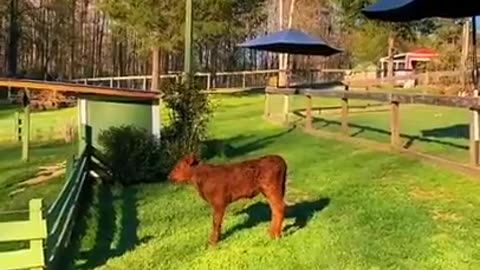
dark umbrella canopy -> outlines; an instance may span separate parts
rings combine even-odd
[[[253,49],[273,52],[306,55],[314,55],[329,56],[340,52],[342,51],[329,45],[324,41],[318,38],[313,37],[301,31],[293,29],[286,30],[277,32],[261,37],[254,39],[238,45],[240,47]]]
[[[377,19],[386,21],[401,22],[411,21],[431,17],[455,18],[470,17],[480,15],[480,1],[476,0],[381,0],[369,6],[368,6],[362,10],[363,14],[372,19]]]
[[[372,19],[396,22],[403,22],[435,17],[452,18],[473,17],[472,27],[473,43],[473,67],[474,65],[473,78],[475,87],[477,87],[479,80],[477,59],[476,56],[476,25],[475,16],[480,15],[480,0],[379,0],[379,1],[363,9],[361,13]]]

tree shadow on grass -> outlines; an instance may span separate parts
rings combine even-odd
[[[211,159],[215,157],[224,157],[229,159],[247,155],[255,151],[265,148],[269,145],[273,143],[278,139],[292,132],[296,128],[290,128],[289,130],[283,131],[279,133],[268,136],[263,137],[255,136],[249,136],[241,135],[226,139],[216,140],[210,140],[203,143],[204,145],[202,153],[202,158],[207,159]],[[248,140],[251,142],[243,143],[238,146],[234,146],[246,140]],[[252,140],[252,137],[256,139]]]
[[[457,129],[460,133],[462,129],[461,127],[451,129],[447,128],[429,131],[422,131],[422,136],[411,135],[400,133],[400,137],[407,140],[403,147],[407,149],[411,148],[414,144],[416,140],[421,142],[436,144],[440,145],[464,150],[468,150],[469,147],[465,145],[428,138],[426,136],[430,137],[445,138],[447,133],[454,134],[455,131],[451,130]],[[390,131],[363,125],[353,124],[349,123],[348,127],[359,129],[359,131],[351,135],[351,137],[355,137],[363,133],[368,132],[376,133],[390,136]],[[319,128],[325,128],[329,126],[341,126],[341,122],[315,117],[312,123],[318,123],[320,124]],[[442,133],[442,136],[438,135]],[[457,138],[461,138],[459,135]]]
[[[428,137],[445,138],[454,138],[469,139],[470,135],[470,130],[469,125],[463,124],[456,124],[458,125],[454,125],[446,127],[425,130],[421,130],[422,136]]]
[[[119,188],[118,194],[114,194],[113,190],[113,186],[108,184],[110,182],[105,173],[98,173],[102,181],[96,184],[92,183],[93,188],[90,196],[85,196],[84,201],[85,204],[90,204],[90,207],[83,207],[78,216],[74,229],[73,237],[68,248],[66,265],[70,267],[69,269],[91,269],[105,264],[109,259],[121,256],[130,250],[132,250],[139,244],[149,241],[151,238],[138,239],[137,232],[139,224],[137,208],[137,187],[133,186],[127,186]],[[82,246],[83,238],[88,234],[89,226],[96,225],[95,236],[89,250],[82,250]],[[96,173],[104,169],[99,164],[91,163],[92,168]],[[76,261],[82,262],[76,265]],[[115,205],[119,206],[116,211]]]
[[[283,231],[291,234],[306,227],[308,223],[316,213],[320,212],[328,206],[330,202],[330,198],[323,198],[317,200],[300,202],[286,208],[285,218],[287,219],[294,218],[294,223],[284,227]],[[262,223],[271,222],[271,211],[267,202],[257,202],[242,210],[236,213],[236,215],[247,214],[248,216],[246,221],[231,228],[223,234],[222,238],[227,238],[237,232],[243,230],[252,228]]]

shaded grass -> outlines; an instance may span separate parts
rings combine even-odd
[[[63,176],[57,179],[53,179],[47,183],[26,188],[26,190],[15,195],[9,196],[9,193],[17,189],[16,184],[29,179],[37,173],[39,166],[50,165],[63,161],[70,157],[74,148],[72,145],[67,145],[58,143],[52,143],[48,144],[41,144],[33,145],[31,149],[31,160],[27,163],[21,161],[21,150],[20,146],[14,145],[0,146],[0,211],[23,209],[28,209],[28,201],[32,198],[43,198],[46,205],[50,204],[55,198],[63,183]]]
[[[209,155],[214,162],[234,161],[269,153],[281,154],[287,161],[289,166],[286,197],[291,206],[287,213],[285,237],[277,241],[270,241],[267,235],[269,224],[269,211],[263,198],[234,203],[228,210],[223,229],[222,240],[217,248],[207,248],[206,244],[211,228],[211,210],[199,197],[191,186],[175,186],[168,184],[149,184],[123,190],[120,196],[99,196],[86,215],[85,228],[77,234],[82,236],[78,248],[74,253],[77,265],[83,269],[212,269],[475,269],[480,263],[480,213],[476,210],[480,205],[480,185],[465,176],[390,153],[381,153],[351,145],[313,138],[297,130],[287,131],[264,122],[261,118],[264,100],[260,97],[252,97],[222,98],[211,127],[211,136],[219,147]],[[113,239],[121,239],[126,226],[121,224],[123,211],[117,209],[128,192],[135,193],[136,225],[137,243],[124,253],[110,254],[111,250],[118,250],[122,245]],[[113,206],[115,219],[110,211],[101,210]],[[102,252],[96,248],[100,245],[109,250]],[[145,242],[137,239],[151,239]],[[103,240],[111,244],[101,244]]]

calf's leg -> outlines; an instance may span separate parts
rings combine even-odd
[[[218,242],[221,232],[221,228],[226,206],[224,205],[217,205],[213,206],[213,229],[209,240],[209,244],[213,246],[214,245]]]
[[[285,212],[285,205],[282,194],[283,192],[280,190],[273,190],[275,191],[265,192],[265,196],[266,196],[271,209],[272,215],[271,225],[270,230],[270,237],[273,239],[280,238],[281,234],[283,223]]]

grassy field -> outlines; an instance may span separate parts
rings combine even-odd
[[[65,125],[68,122],[77,123],[77,108],[69,108],[55,111],[35,112],[31,114],[31,139],[35,142],[48,142],[54,140],[62,139]],[[12,143],[15,139],[15,113],[19,108],[14,106],[0,105],[0,144]]]
[[[225,219],[221,243],[215,248],[207,248],[206,244],[211,228],[211,211],[191,187],[156,184],[114,189],[98,186],[93,190],[92,205],[77,225],[71,252],[74,259],[69,268],[81,269],[252,269],[479,269],[480,255],[480,185],[465,176],[394,154],[376,152],[368,149],[311,137],[298,130],[286,130],[266,123],[261,117],[263,110],[263,97],[223,98],[217,101],[218,105],[211,129],[211,137],[223,141],[229,150],[212,158],[216,162],[238,160],[269,153],[281,154],[289,164],[287,192],[286,196],[289,204],[283,238],[278,241],[268,240],[269,210],[262,197],[250,201],[241,201],[231,206]]]
[[[468,110],[464,109],[435,106],[419,105],[400,105],[400,121],[402,142],[404,147],[462,162],[468,162],[469,156],[469,124],[470,114]],[[350,112],[349,117],[350,136],[386,143],[390,143],[390,107],[386,104],[382,107],[370,107],[376,112]],[[320,114],[314,111],[314,128],[337,133],[341,133],[341,119],[340,110],[324,111]],[[313,98],[313,107],[322,107],[341,106],[340,100],[331,98]],[[295,96],[291,98],[291,111],[306,108],[306,98],[301,96]],[[279,115],[282,110],[283,97],[274,95],[271,110],[274,114]],[[377,101],[349,100],[349,104],[354,106],[361,105],[382,105]],[[302,120],[293,114],[292,121]]]
[[[0,107],[0,216],[0,220],[9,220],[18,216],[12,215],[1,214],[1,212],[28,209],[28,201],[33,198],[44,198],[45,205],[49,205],[56,197],[63,184],[63,176],[52,180],[47,183],[34,186],[28,187],[23,191],[15,194],[10,193],[20,189],[17,184],[33,177],[38,171],[38,167],[55,164],[64,161],[72,154],[75,149],[73,145],[65,144],[53,138],[45,137],[41,141],[33,139],[31,147],[31,158],[29,162],[25,163],[21,161],[21,145],[12,141],[13,137],[14,125],[13,115],[16,109],[10,106]],[[52,127],[60,127],[74,115],[75,108],[63,110],[37,113],[32,114],[32,128],[49,130]]]

